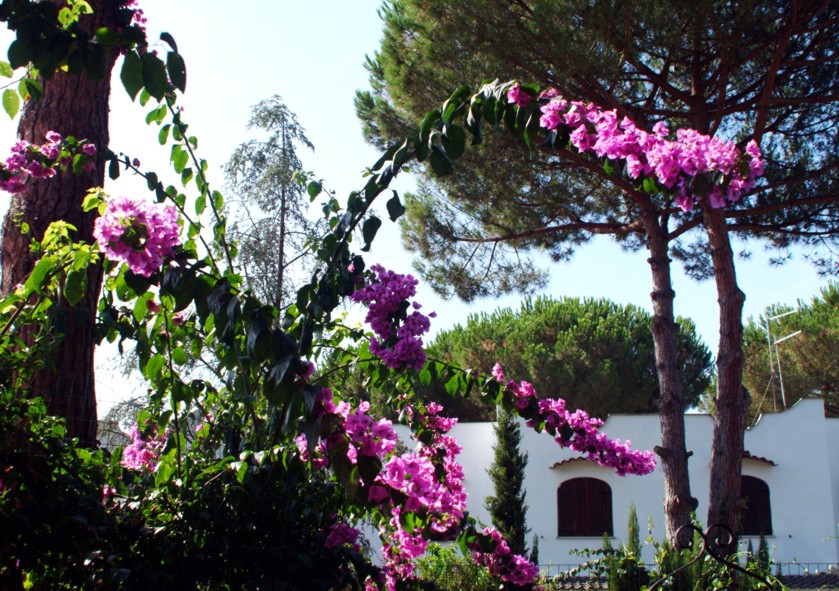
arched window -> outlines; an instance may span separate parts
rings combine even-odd
[[[769,487],[763,480],[749,476],[741,476],[741,496],[745,497],[747,505],[743,513],[741,535],[772,535],[772,525]]]
[[[563,482],[559,487],[557,492],[558,514],[558,536],[562,537],[575,536],[586,536],[599,537],[604,534],[613,535],[612,512],[612,496],[611,489],[607,483],[593,478],[575,478]]]

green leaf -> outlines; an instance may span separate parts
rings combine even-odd
[[[439,121],[441,114],[439,110],[429,111],[425,116],[420,127],[420,138],[421,142],[427,142],[434,125]]]
[[[150,53],[146,53],[142,58],[142,74],[143,84],[145,88],[151,96],[159,101],[163,99],[168,89],[168,83],[166,67],[162,61],[156,56]]]
[[[204,194],[197,196],[195,202],[195,209],[196,215],[200,216],[206,209],[207,202]]]
[[[0,76],[7,78],[13,77],[14,71],[11,66],[8,62],[0,61]]]
[[[72,305],[77,305],[85,295],[87,288],[87,269],[76,269],[70,271],[67,275],[64,286],[64,298]]]
[[[452,174],[453,170],[453,165],[443,152],[435,146],[433,146],[430,155],[430,162],[434,173],[443,176]]]
[[[165,124],[161,129],[158,135],[158,140],[160,145],[164,145],[167,143],[171,126],[170,124]]]
[[[110,179],[115,180],[119,178],[120,174],[119,161],[115,158],[111,158],[108,169],[108,175]]]
[[[465,153],[467,135],[465,131],[462,127],[454,125],[447,125],[444,129],[442,142],[446,151],[446,155],[451,159],[457,159]]]
[[[133,310],[133,315],[135,319],[138,323],[142,321],[148,309],[148,304],[145,298],[139,297],[136,301]]]
[[[249,357],[258,362],[267,359],[271,351],[271,332],[266,322],[262,318],[256,317],[248,329],[246,340],[246,351]]]
[[[25,283],[25,287],[28,291],[33,292],[39,291],[45,282],[49,274],[54,268],[57,262],[56,258],[51,256],[45,256],[35,266]]]
[[[146,176],[147,186],[150,191],[154,191],[157,186],[159,181],[157,174],[153,172],[149,172]]]
[[[101,45],[108,47],[116,45],[120,40],[117,32],[113,29],[107,27],[103,27],[96,30],[94,34],[94,40]]]
[[[171,34],[167,32],[162,32],[160,35],[160,39],[168,44],[174,52],[178,53],[178,49],[175,41]]]
[[[388,200],[386,204],[388,213],[391,221],[395,221],[401,217],[406,211],[406,209],[398,197],[398,194],[394,189],[392,198]]]
[[[19,39],[15,39],[10,45],[7,51],[10,67],[14,69],[26,66],[30,62],[31,51],[27,45]]]
[[[659,192],[655,180],[649,177],[645,177],[643,183],[643,190],[647,193],[651,195],[655,195]]]
[[[173,362],[177,365],[184,365],[187,361],[187,356],[185,350],[181,345],[172,350],[172,358]]]
[[[293,360],[293,355],[287,355],[281,359],[271,368],[265,381],[266,395],[270,401],[276,404],[281,404],[283,401],[281,394],[280,387]]]
[[[218,191],[213,191],[212,194],[213,204],[215,208],[219,212],[223,210],[224,202],[224,198],[222,194]]]
[[[487,121],[491,125],[495,126],[498,122],[498,118],[496,114],[496,108],[499,102],[493,97],[489,97],[483,105],[483,116]]]
[[[42,98],[43,94],[43,89],[40,83],[31,78],[23,78],[21,81],[22,88],[27,96],[36,102]]]
[[[84,167],[87,162],[87,158],[81,154],[77,154],[73,157],[72,164],[72,169],[73,173],[77,175],[81,175],[84,171]]]
[[[156,381],[165,365],[166,361],[162,355],[158,353],[151,357],[143,369],[143,375],[148,379],[152,381]]]
[[[181,174],[181,182],[183,186],[186,186],[194,176],[194,172],[192,168],[186,167]]]
[[[182,92],[185,92],[186,82],[186,70],[185,63],[181,55],[175,52],[169,52],[167,56],[167,60],[166,64],[170,79],[173,85]]]
[[[189,154],[181,145],[177,144],[173,146],[170,159],[173,165],[174,171],[179,174],[183,172],[189,160]]]
[[[126,91],[133,101],[136,99],[137,95],[143,87],[143,68],[141,59],[136,52],[132,51],[125,55],[123,64],[120,74],[120,79]]]
[[[320,194],[322,190],[322,186],[320,182],[313,181],[308,183],[307,188],[307,192],[311,200],[313,200]]]
[[[83,211],[87,212],[92,210],[98,208],[103,201],[99,193],[97,192],[91,192],[86,195],[83,201],[82,206]]]
[[[370,216],[364,223],[362,229],[362,235],[365,242],[365,246],[361,250],[366,252],[369,251],[371,243],[382,224],[381,220],[375,216]]]
[[[426,141],[415,145],[416,153],[416,158],[418,162],[424,162],[428,157],[430,153],[430,149]]]
[[[9,116],[10,118],[14,119],[18,112],[20,104],[20,99],[18,93],[11,89],[5,89],[2,94],[2,102],[3,108]]]

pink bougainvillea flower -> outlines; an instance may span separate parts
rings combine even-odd
[[[339,522],[332,525],[328,535],[324,543],[324,547],[328,549],[334,548],[338,548],[346,546],[356,551],[360,551],[360,547],[358,543],[358,539],[360,534],[359,530],[344,523]]]
[[[12,193],[19,193],[25,190],[29,179],[43,179],[55,177],[58,168],[65,167],[71,160],[66,153],[62,156],[62,135],[50,130],[46,135],[46,142],[41,145],[30,144],[24,140],[17,141],[11,149],[12,153],[4,162],[0,163],[0,189]],[[96,147],[92,144],[84,144],[80,153],[86,158],[92,155],[90,149],[95,153]],[[93,163],[89,161],[84,164],[85,169]]]
[[[684,211],[691,211],[696,203],[704,199],[714,208],[721,208],[740,199],[743,193],[754,187],[756,179],[765,172],[760,147],[752,139],[743,153],[734,142],[703,134],[691,129],[677,129],[675,140],[669,139],[670,133],[665,122],[657,122],[650,133],[638,128],[630,118],[624,116],[618,125],[617,111],[603,109],[593,104],[564,100],[553,88],[539,93],[541,115],[540,126],[551,131],[563,130],[569,134],[570,143],[580,153],[593,153],[597,158],[625,162],[624,170],[631,179],[640,180],[644,177],[655,180],[662,188],[676,190],[663,192],[672,196],[676,205]],[[700,175],[708,175],[718,186],[700,193],[687,189],[695,185],[689,181]],[[507,93],[507,102],[519,106],[530,98],[515,84]],[[726,178],[725,184],[716,183],[719,173]]]
[[[160,269],[165,258],[173,254],[175,247],[179,245],[179,229],[177,211],[172,206],[124,197],[117,197],[110,200],[103,215],[96,219],[93,233],[106,257],[111,260],[126,263],[132,272],[148,277]]]
[[[132,428],[130,434],[132,443],[124,448],[121,461],[121,466],[140,472],[152,472],[156,468],[159,457],[164,445],[166,437],[165,433],[161,434],[157,433],[156,427],[149,438],[145,438],[138,425],[135,423]]]
[[[415,295],[418,282],[412,275],[403,275],[386,269],[380,265],[375,265],[370,268],[376,274],[376,281],[355,291],[350,298],[355,302],[364,303],[369,309],[365,319],[372,329],[376,336],[370,339],[370,352],[381,358],[385,365],[394,369],[409,368],[421,370],[427,358],[423,345],[422,335],[430,330],[430,319],[437,315],[433,313],[426,315],[418,311],[422,306],[415,302],[408,304],[409,299]],[[414,312],[407,313],[408,308],[413,308]]]
[[[515,83],[508,92],[507,97],[509,102],[521,108],[526,106],[531,100],[531,96],[525,91],[521,87],[518,83]]]

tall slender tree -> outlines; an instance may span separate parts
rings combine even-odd
[[[315,149],[294,113],[276,95],[254,105],[248,125],[250,129],[269,134],[263,139],[254,139],[242,144],[236,149],[224,168],[231,193],[240,200],[240,206],[233,212],[236,219],[230,231],[239,246],[239,264],[251,289],[262,299],[274,303],[280,310],[290,294],[294,269],[303,269],[307,260],[307,242],[323,230],[322,225],[307,217],[306,183],[295,179],[295,174],[302,171],[303,165],[298,153],[299,148]]]
[[[475,83],[487,76],[518,78],[555,87],[563,95],[614,109],[648,129],[662,119],[709,134],[760,142],[767,157],[766,182],[742,198],[738,206],[721,211],[705,206],[688,213],[657,200],[579,157],[557,158],[554,152],[533,152],[523,159],[503,134],[487,134],[485,147],[445,182],[425,181],[412,201],[404,228],[405,242],[425,259],[418,266],[436,288],[465,297],[520,288],[544,277],[521,252],[531,249],[547,250],[557,262],[570,256],[574,248],[597,234],[612,235],[629,249],[647,249],[652,277],[653,329],[661,394],[662,445],[658,448],[665,476],[667,528],[671,538],[679,526],[688,524],[696,502],[690,493],[682,411],[684,407],[675,348],[674,294],[670,276],[671,257],[682,260],[691,274],[716,278],[720,311],[717,406],[708,522],[725,524],[736,531],[739,523],[739,475],[747,401],[741,385],[743,294],[737,284],[730,234],[757,237],[783,249],[796,242],[812,248],[811,258],[826,271],[836,271],[836,263],[820,246],[835,244],[839,227],[836,184],[839,135],[835,134],[837,66],[835,48],[839,34],[836,5],[827,1],[726,3],[710,0],[699,2],[611,1],[594,5],[580,1],[541,0],[466,2],[398,0],[384,4],[385,34],[381,51],[369,61],[372,92],[358,94],[357,107],[371,141],[384,143],[410,128],[410,124],[435,104],[431,99],[466,81]]]
[[[485,498],[485,504],[490,514],[492,523],[508,542],[511,552],[524,556],[527,552],[526,541],[528,529],[526,525],[526,492],[524,488],[524,471],[529,456],[520,449],[521,433],[515,415],[499,410],[494,432],[495,436],[494,453],[494,461],[488,472],[494,487],[494,495]]]

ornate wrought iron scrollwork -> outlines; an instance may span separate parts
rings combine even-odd
[[[693,559],[654,583],[647,591],[654,591],[659,588],[670,578],[694,564],[708,555],[718,562],[733,570],[743,573],[759,581],[768,589],[780,589],[779,585],[773,583],[759,574],[749,571],[738,564],[727,559],[724,554],[720,553],[718,549],[732,550],[735,542],[735,537],[732,532],[727,526],[720,524],[711,525],[704,533],[697,525],[689,524],[679,528],[676,533],[676,544],[678,549],[683,550],[693,548],[695,537],[698,533],[702,546],[698,553]]]

